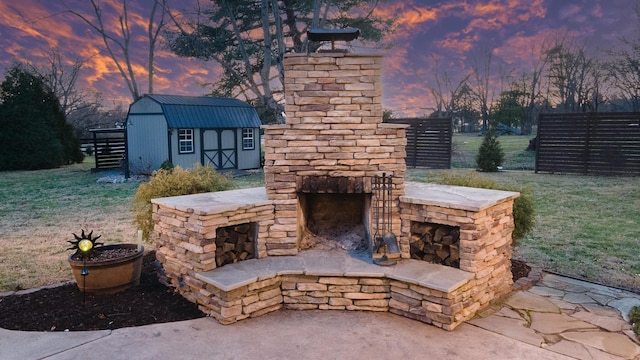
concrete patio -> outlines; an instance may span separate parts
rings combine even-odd
[[[452,331],[447,331],[388,313],[344,311],[281,311],[227,326],[221,325],[210,318],[113,330],[85,332],[23,332],[0,329],[0,359],[169,359],[205,357],[231,359],[250,358],[273,359],[313,359],[344,358],[355,359],[424,358],[426,353],[431,358],[468,359],[640,359],[640,345],[624,318],[633,305],[640,305],[640,295],[626,291],[550,274],[542,274],[541,279],[532,288],[515,291],[501,304],[493,307]]]

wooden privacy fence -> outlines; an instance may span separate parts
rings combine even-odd
[[[640,175],[640,113],[573,113],[569,114],[541,114],[538,121],[537,150],[535,172],[560,173],[569,173],[591,175],[619,175],[636,176]]]
[[[392,123],[409,124],[411,127],[407,128],[406,165],[409,167],[423,167],[437,169],[449,169],[451,165],[452,139],[452,123],[451,118],[426,119],[422,118],[406,118],[404,119],[389,119],[384,121],[388,123]]]
[[[122,169],[126,171],[126,157],[127,151],[126,134],[125,129],[119,128],[114,129],[92,129],[89,131],[93,133],[93,142],[95,158],[95,166],[94,171],[98,171],[114,169]]]

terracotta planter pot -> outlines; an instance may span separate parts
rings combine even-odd
[[[85,262],[73,259],[71,254],[68,259],[73,271],[76,282],[80,291],[93,293],[106,294],[110,294],[125,290],[130,287],[139,285],[142,266],[144,247],[142,246],[140,250],[132,254],[122,258],[108,260],[96,262]],[[134,244],[117,244],[102,246],[101,249],[107,249],[122,248],[137,249],[138,245]],[[82,276],[81,274],[83,267],[89,271],[88,275]]]

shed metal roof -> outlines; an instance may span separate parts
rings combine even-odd
[[[210,97],[205,96],[201,97],[169,95],[148,94],[143,96],[150,98],[161,105],[169,128],[240,128],[261,127],[261,122],[256,111],[252,106],[245,102],[233,98]]]

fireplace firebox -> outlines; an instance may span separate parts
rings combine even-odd
[[[298,224],[301,250],[311,249],[357,251],[366,251],[371,248],[369,218],[370,194],[306,194],[302,193],[298,195],[299,207],[301,212]]]

